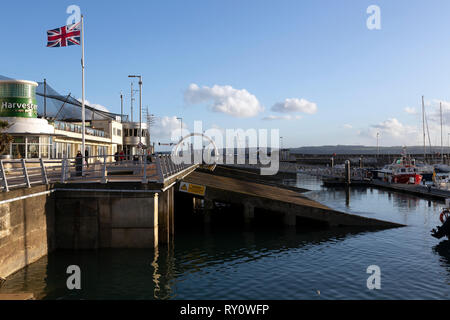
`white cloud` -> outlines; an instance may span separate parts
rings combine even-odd
[[[352,125],[348,124],[344,124],[343,127],[347,129],[351,129],[354,127]]]
[[[418,114],[417,110],[415,108],[407,107],[403,110],[408,114],[414,115]]]
[[[96,109],[101,111],[110,112],[105,106],[98,104],[91,103],[91,102],[85,99],[85,104]],[[82,100],[81,98],[80,98],[77,99],[81,104]]]
[[[439,123],[440,125],[440,104],[442,104],[442,115],[443,123],[446,124],[450,124],[450,102],[436,99],[435,99],[428,103],[430,104],[425,108],[426,115],[429,121]]]
[[[191,84],[185,92],[184,95],[185,102],[189,104],[194,104],[211,103],[210,107],[213,111],[227,114],[236,117],[244,118],[247,117],[253,117],[264,110],[256,97],[244,89],[235,89],[229,85],[223,86],[215,85],[211,88],[206,86],[200,87],[196,84]]]
[[[270,115],[265,117],[261,120],[298,120],[302,118],[301,116],[283,115],[285,116],[272,115]]]
[[[156,138],[170,140],[173,132],[177,130],[179,133],[181,126],[181,121],[177,119],[176,115],[171,117],[165,116],[161,118],[154,118],[156,119],[155,124],[152,125],[151,130],[152,140],[154,136]],[[183,128],[187,127],[186,126],[183,122]]]
[[[380,144],[387,146],[402,145],[417,145],[420,141],[420,136],[419,132],[416,127],[403,124],[398,119],[394,118],[390,118],[380,123],[375,125],[371,125],[367,130],[358,131],[358,135],[366,139],[368,143],[374,142],[377,136],[379,132]]]
[[[289,98],[283,102],[279,102],[273,105],[271,109],[273,111],[283,113],[300,112],[302,113],[313,114],[317,112],[317,104],[309,101],[305,99]]]

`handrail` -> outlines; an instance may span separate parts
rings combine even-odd
[[[29,188],[33,185],[39,184],[44,185],[58,182],[62,183],[77,182],[95,183],[126,182],[140,182],[144,184],[151,182],[162,183],[188,171],[189,168],[195,168],[199,165],[193,164],[179,164],[172,161],[170,154],[156,154],[152,155],[141,155],[131,156],[133,160],[127,160],[128,155],[108,155],[55,159],[4,159],[0,160],[0,189],[4,192],[19,188]]]

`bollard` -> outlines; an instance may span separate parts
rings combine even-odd
[[[345,163],[345,176],[346,182],[349,186],[351,183],[351,169],[350,160],[346,160]]]
[[[107,158],[105,154],[103,161],[104,159],[103,163],[102,174],[101,183],[104,184],[108,182],[107,175]]]
[[[331,157],[331,167],[333,170],[334,166],[334,157]]]

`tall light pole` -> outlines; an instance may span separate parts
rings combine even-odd
[[[142,76],[140,75],[130,75],[127,77],[132,78],[139,78],[139,93],[140,97],[139,104],[139,141],[141,144],[142,132]]]
[[[182,139],[182,119],[184,118],[180,117],[177,117],[176,119],[181,121],[180,124],[180,143]]]
[[[121,103],[121,116],[120,120],[121,118],[121,123],[123,123],[123,98],[122,91],[120,95]]]
[[[379,132],[377,132],[377,159],[379,156]]]
[[[133,103],[134,99],[133,95],[135,91],[134,89],[133,91],[133,82],[131,82],[131,96],[130,101],[131,113],[129,121],[133,122]]]

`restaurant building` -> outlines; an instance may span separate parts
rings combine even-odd
[[[39,83],[23,80],[0,80],[0,120],[8,122],[9,127],[2,131],[12,136],[13,140],[7,148],[6,156],[15,159],[36,159],[40,158],[47,159],[60,159],[65,157],[72,158],[81,150],[82,138],[82,123],[74,116],[56,120],[57,117],[38,115],[38,105],[36,99],[36,89]],[[112,155],[119,151],[124,149],[124,124],[120,121],[120,117],[90,108],[91,112],[85,123],[85,145],[89,156],[95,156]],[[132,155],[137,153],[136,145],[131,145],[135,142],[130,140],[130,135],[138,135],[136,123],[126,126],[126,151]],[[143,135],[142,142],[147,146],[149,138],[146,124],[142,123]],[[67,109],[66,100],[59,105],[58,116],[63,108]]]

